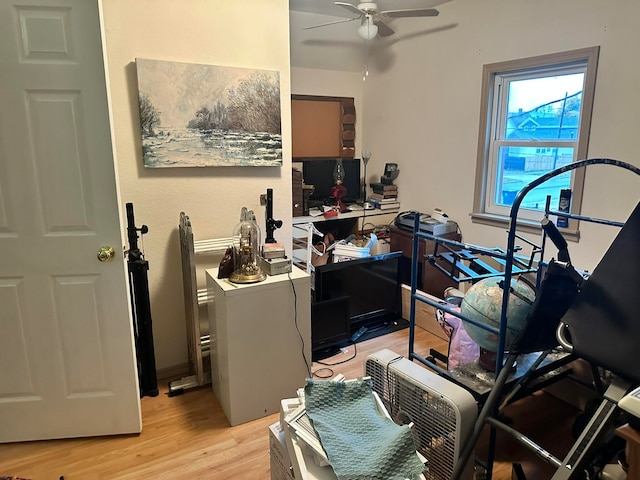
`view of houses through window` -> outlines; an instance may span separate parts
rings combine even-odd
[[[517,193],[532,181],[553,170],[579,160],[586,158],[597,62],[598,47],[486,65],[483,74],[483,109],[480,130],[478,168],[484,174],[476,178],[483,180],[476,186],[474,213],[507,217]],[[550,209],[558,210],[561,190],[573,190],[580,202],[584,175],[577,169],[555,176],[526,194],[520,206],[519,217],[538,221],[544,212],[547,196],[551,197]],[[579,207],[570,209],[574,213],[579,213]]]
[[[579,122],[584,81],[584,72],[521,79],[497,76],[500,90],[506,93],[503,99],[506,106],[503,117],[496,124],[495,144],[496,164],[496,185],[493,202],[498,205],[511,205],[518,191],[540,175],[574,161],[579,130]],[[523,200],[521,208],[544,210],[547,195],[551,195],[551,206],[557,207],[561,189],[571,189],[571,173],[567,172],[546,182],[530,192]]]

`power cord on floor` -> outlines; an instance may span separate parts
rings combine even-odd
[[[316,377],[320,379],[329,379],[334,376],[334,371],[330,368],[326,367],[322,367],[313,372],[312,373],[312,377]],[[320,373],[322,372],[327,372],[325,373]]]
[[[333,363],[327,363],[319,361],[314,362],[324,366],[311,373],[312,377],[314,376],[318,378],[325,379],[331,378],[334,374],[334,370],[328,367],[332,367],[343,364],[352,360],[357,357],[357,346],[355,342],[351,342],[354,348],[354,354],[349,358]],[[320,373],[325,372],[327,373]]]
[[[297,295],[294,283],[290,272],[288,272],[287,275],[292,287],[293,294],[294,298],[294,324],[300,338],[302,347],[301,350],[302,357],[304,361],[307,370],[307,374],[310,376],[312,375],[311,366],[306,356],[305,351],[305,345],[304,338],[301,333],[298,325],[297,304]]]

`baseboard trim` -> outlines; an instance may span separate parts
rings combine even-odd
[[[161,380],[164,381],[177,379],[189,375],[189,366],[187,362],[182,364],[176,365],[159,369],[157,369],[156,375],[159,381]]]

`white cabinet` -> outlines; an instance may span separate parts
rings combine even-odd
[[[206,269],[207,287],[213,291],[214,302],[209,304],[210,351],[212,388],[227,418],[232,426],[280,411],[280,399],[295,397],[297,389],[304,386],[311,364],[310,278],[307,273],[294,266],[291,273],[267,277],[264,281],[252,284],[234,284],[225,279],[217,279],[218,268]]]

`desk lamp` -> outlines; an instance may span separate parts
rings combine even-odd
[[[365,202],[367,198],[367,194],[366,190],[367,190],[366,184],[367,180],[367,165],[371,157],[371,151],[365,149],[365,150],[362,151],[362,159],[364,167],[364,174],[363,179],[364,177],[363,186],[363,202]]]

